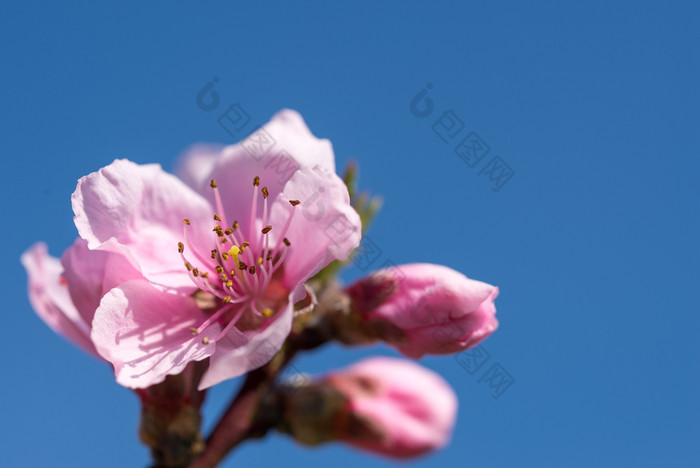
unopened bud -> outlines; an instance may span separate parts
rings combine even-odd
[[[429,264],[409,264],[380,270],[354,284],[346,291],[352,302],[352,313],[348,319],[348,326],[337,326],[341,341],[361,343],[357,339],[358,331],[373,339],[380,339],[394,346],[406,356],[418,358],[426,354],[449,354],[472,348],[489,336],[498,326],[494,301],[498,294],[498,287],[470,279],[460,273],[445,266]]]
[[[409,361],[392,358],[374,357],[360,362],[346,369],[334,372],[322,380],[287,394],[282,427],[298,441],[309,446],[332,440],[340,440],[360,449],[396,458],[411,458],[442,447],[449,441],[454,426],[457,409],[457,400],[454,392],[442,378],[433,372]]]

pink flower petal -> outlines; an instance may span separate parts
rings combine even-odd
[[[72,197],[75,222],[81,237],[87,240],[89,248],[114,251],[125,255],[134,265],[138,266],[147,279],[166,288],[191,291],[195,289],[187,274],[177,250],[177,243],[183,240],[183,218],[192,218],[192,225],[188,232],[194,243],[212,237],[207,229],[212,223],[208,218],[214,212],[209,203],[175,177],[162,171],[159,165],[138,165],[126,160],[116,160],[110,165],[81,179]],[[113,237],[117,243],[107,243]]]
[[[298,200],[302,203],[295,207],[294,217],[285,235],[292,244],[284,263],[285,283],[290,286],[306,280],[334,260],[345,260],[359,245],[361,237],[361,224],[360,217],[350,204],[348,192],[344,182],[336,175],[317,165],[313,169],[305,168],[297,172],[287,184],[273,204],[270,225],[283,227],[292,209],[288,200]],[[277,236],[278,232],[272,231]]]
[[[87,352],[97,357],[99,357],[90,339],[90,332],[89,323],[81,316],[71,300],[67,284],[61,277],[62,268],[59,260],[48,255],[47,246],[43,243],[35,244],[21,256],[21,261],[28,274],[28,288],[30,303],[41,319],[52,329]]]
[[[126,281],[143,277],[125,257],[117,253],[89,249],[86,240],[79,238],[64,253],[60,259],[64,269],[63,276],[67,282],[71,300],[86,323],[91,324],[96,310],[99,305],[104,293]],[[115,242],[112,238],[111,242]]]
[[[189,186],[199,192],[209,196],[209,191],[207,190],[215,166],[224,149],[223,145],[200,143],[187,148],[179,158],[176,167],[175,174]]]
[[[92,340],[100,354],[114,365],[115,373],[118,383],[131,388],[143,388],[163,381],[166,376],[181,372],[189,362],[202,360],[213,354],[216,346],[213,341],[206,344],[204,339],[212,340],[220,331],[220,327],[214,323],[195,337],[189,328],[196,328],[207,319],[191,297],[166,293],[158,290],[144,280],[133,280],[122,284],[104,296],[93,320]]]
[[[245,139],[237,144],[225,147],[210,177],[218,181],[227,217],[245,222],[243,232],[248,233],[248,221],[253,198],[253,179],[259,175],[261,187],[266,185],[273,201],[298,169],[317,165],[325,168],[330,172],[335,172],[334,156],[331,144],[328,140],[316,138],[310,131],[302,118],[297,112],[290,110],[281,110],[269,122]],[[199,189],[212,203],[214,199],[209,186],[209,177],[201,182]],[[259,203],[257,217],[261,217],[262,207]]]
[[[335,172],[335,162],[331,142],[326,139],[320,139],[314,136],[299,113],[290,109],[283,109],[275,114],[263,129],[275,139],[275,145],[267,156],[277,157],[281,151],[291,156],[302,167],[312,167],[319,165],[331,172]],[[270,160],[263,163],[265,167],[273,166],[274,161]]]

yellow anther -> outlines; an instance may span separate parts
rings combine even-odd
[[[258,257],[257,264],[260,265],[263,263],[263,259],[261,256],[259,259]]]
[[[266,317],[270,317],[271,316],[273,312],[272,309],[268,308],[266,308],[261,311],[262,315]]]
[[[207,272],[203,273],[200,276],[203,278],[207,278],[209,277],[209,273]]]
[[[215,180],[216,179],[211,179],[210,183],[210,187],[213,188],[217,188],[217,184]]]
[[[199,276],[200,273],[199,272],[198,268],[193,268],[192,272],[195,277]]]
[[[189,262],[185,262],[185,266],[188,271],[191,271],[192,270],[192,266]]]
[[[218,214],[214,213],[213,219],[220,222],[221,220],[221,219]]]
[[[215,268],[216,272],[220,274],[224,272],[224,270],[222,266],[218,265]]]
[[[227,296],[222,299],[222,301],[225,303],[229,303],[231,301],[231,297],[229,296]]]
[[[293,206],[299,205],[300,203],[300,201],[298,200],[289,200],[289,203]]]
[[[270,225],[266,225],[262,230],[262,233],[265,234],[266,234],[272,230],[272,227]]]
[[[254,186],[259,186],[260,180],[259,176],[255,176],[253,183]]]
[[[269,196],[269,192],[267,186],[264,186],[261,191],[263,195],[264,198],[267,198]]]
[[[185,225],[189,225],[191,224],[189,219],[185,218],[184,220],[183,218],[183,222]]]
[[[230,280],[226,282],[226,286],[230,288],[233,286],[233,282]]]
[[[179,253],[183,253],[184,251],[184,244],[182,242],[178,242],[178,251]]]
[[[221,238],[221,243],[224,244],[228,242],[228,239],[224,237]]]
[[[205,337],[202,339],[202,343],[206,345],[210,343],[210,342],[209,338]]]
[[[228,260],[229,257],[228,253],[224,252],[221,253],[223,260]]]
[[[250,266],[249,271],[250,274],[255,274],[256,268],[256,266],[252,265],[254,266]]]
[[[234,262],[237,268],[238,266],[239,268],[239,255],[242,251],[242,249],[235,245],[232,245],[228,252],[228,255],[230,255]],[[231,274],[233,277],[233,271],[232,269]]]
[[[229,228],[228,228],[223,232],[227,235],[231,235],[234,232],[233,229]]]
[[[232,225],[232,227],[235,231],[236,230],[239,228],[239,223],[236,221],[234,221]]]
[[[194,335],[198,335],[199,333],[198,329],[193,327],[189,329]]]
[[[230,271],[230,275],[231,277],[235,276],[235,269],[231,269]]]

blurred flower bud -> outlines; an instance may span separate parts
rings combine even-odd
[[[441,377],[429,370],[411,362],[393,358],[374,357],[332,374],[323,379],[304,388],[289,392],[285,396],[282,430],[289,433],[299,442],[310,445],[332,440],[341,440],[357,448],[397,458],[407,458],[417,456],[442,447],[449,441],[455,422],[457,407],[457,399],[455,393]]]
[[[201,432],[201,421],[200,408],[205,398],[206,390],[198,390],[197,386],[207,366],[202,362],[190,362],[180,374],[167,376],[164,381],[144,389],[135,390],[141,401],[141,418],[139,430],[139,436],[142,442],[149,447],[156,467],[178,467],[189,466],[193,460],[204,448],[204,442]]]
[[[341,341],[355,344],[380,339],[394,346],[405,355],[414,358],[419,358],[425,354],[444,354],[455,353],[475,346],[495,331],[498,325],[494,300],[498,294],[498,287],[468,278],[462,274],[445,266],[429,264],[410,264],[380,270],[354,284],[346,291],[352,302],[352,313],[343,319],[345,323],[336,325]]]

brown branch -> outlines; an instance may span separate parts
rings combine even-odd
[[[264,366],[249,373],[237,395],[236,395],[210,435],[206,443],[206,448],[189,468],[213,468],[232,450],[243,441],[266,431],[268,427],[260,427],[260,423],[257,419],[260,404],[281,370],[288,364],[296,353],[295,349],[288,343],[273,360]]]

